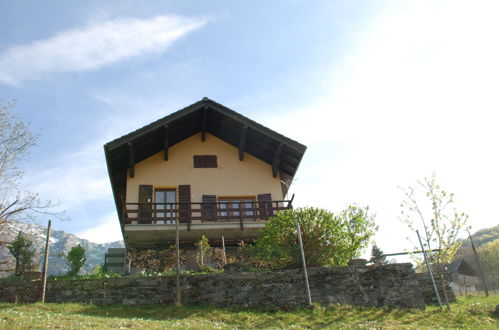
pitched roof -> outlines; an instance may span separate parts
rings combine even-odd
[[[450,263],[445,265],[444,268],[447,268],[448,273],[456,273],[464,275],[472,276],[476,276],[476,272],[475,271],[464,259],[465,258],[460,258]]]
[[[279,160],[276,165],[282,179],[289,185],[297,170],[306,149],[304,145],[280,134],[206,97],[201,100],[132,132],[105,144],[104,148],[108,170],[118,212],[121,208],[121,202],[124,198],[124,190],[126,183],[126,173],[130,165],[130,153],[133,153],[133,162],[137,163],[163,150],[166,139],[169,147],[170,147],[199,132],[205,131],[238,148],[240,148],[242,131],[246,130],[244,152],[249,154],[271,165],[274,163],[276,153],[280,154]]]

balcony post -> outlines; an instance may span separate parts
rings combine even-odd
[[[180,280],[180,265],[179,244],[179,218],[177,218],[176,221],[176,298],[175,302],[177,306],[181,306],[181,301]]]
[[[245,230],[244,229],[243,220],[243,213],[241,209],[241,203],[239,203],[239,209],[240,225],[241,231]]]
[[[254,201],[250,202],[252,203],[252,212],[254,221],[258,220],[257,219],[257,215],[255,206],[256,202]]]
[[[190,231],[190,228],[192,220],[192,205],[193,204],[189,203],[190,204],[188,210],[188,217],[187,222],[188,220],[187,228],[188,226],[188,231]]]
[[[128,223],[128,218],[126,204],[127,203],[123,202],[122,213],[123,225],[122,223],[123,227],[124,228],[125,223]]]

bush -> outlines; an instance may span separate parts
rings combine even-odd
[[[314,208],[302,208],[280,212],[265,225],[256,241],[255,251],[258,256],[258,261],[274,268],[296,267],[301,265],[301,256],[298,241],[296,222],[300,224],[304,251],[307,265],[312,266],[339,265],[346,265],[350,259],[358,257],[368,244],[376,229],[373,215],[370,215],[368,207],[361,207],[353,205],[348,207],[337,215],[324,209]]]
[[[72,276],[78,275],[78,274],[83,266],[85,265],[86,261],[85,252],[84,248],[80,245],[79,245],[72,248],[66,257],[66,262],[69,268],[67,275]]]
[[[25,272],[29,270],[35,265],[33,261],[34,255],[35,257],[35,252],[32,247],[33,243],[20,232],[16,239],[7,246],[10,252],[16,260],[15,271],[15,276],[22,276]]]
[[[205,235],[202,235],[201,239],[195,244],[197,248],[196,257],[197,262],[200,269],[204,267],[207,260],[213,253],[213,249],[210,247],[208,239]]]

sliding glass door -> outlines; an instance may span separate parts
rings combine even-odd
[[[168,224],[174,223],[176,218],[176,212],[172,211],[173,212],[168,212],[165,210],[171,210],[176,208],[176,190],[172,189],[155,189],[156,221],[157,224],[163,224],[167,223]]]

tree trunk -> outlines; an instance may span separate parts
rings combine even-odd
[[[440,275],[441,283],[443,291],[444,300],[448,310],[450,311],[450,307],[447,294],[445,282],[443,273],[441,271]]]

